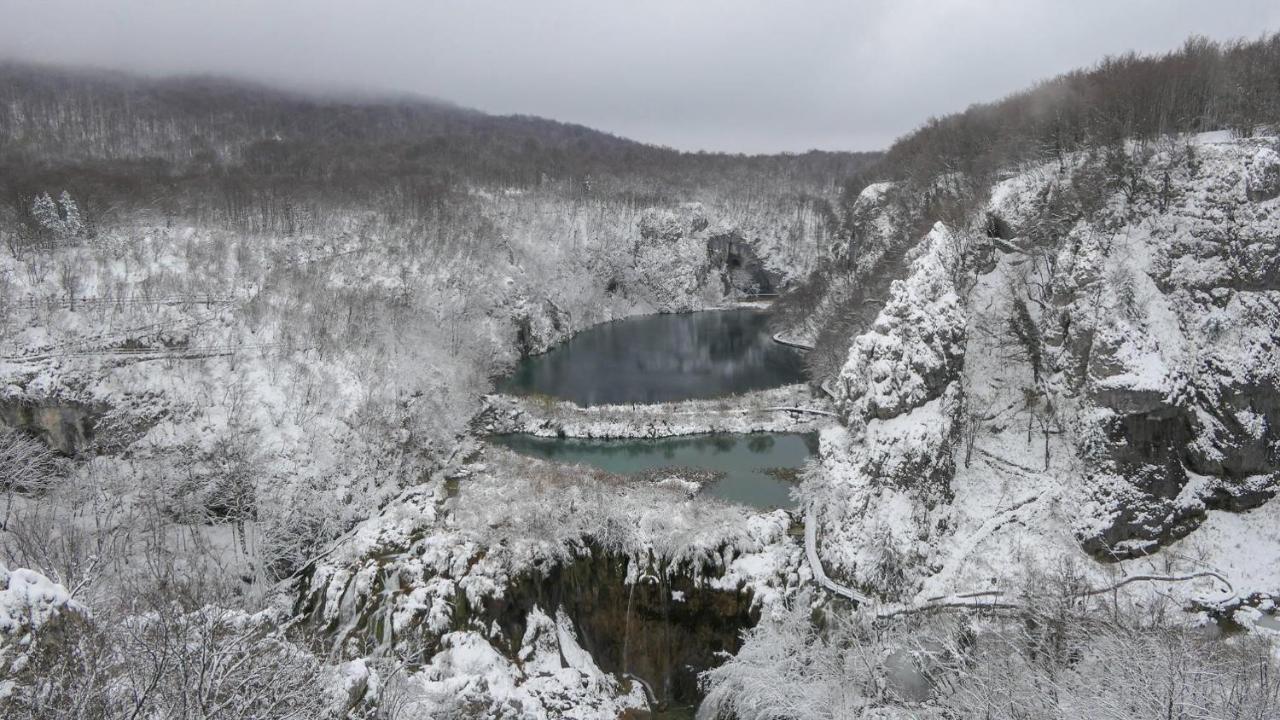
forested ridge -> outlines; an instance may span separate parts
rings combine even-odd
[[[1271,33],[1254,40],[1216,41],[1201,37],[1191,38],[1179,49],[1160,54],[1129,53],[1106,58],[1093,67],[1068,72],[994,102],[978,103],[961,112],[934,118],[892,143],[881,162],[865,177],[922,180],[954,171],[978,182],[1026,162],[1062,159],[1067,153],[1090,148],[1103,148],[1128,140],[1149,140],[1166,134],[1229,130],[1247,138],[1280,116],[1280,33]]]
[[[238,81],[200,77],[151,80],[111,73],[6,63],[0,68],[0,171],[11,208],[21,214],[39,189],[51,186],[68,188],[89,215],[121,206],[164,207],[173,212],[243,225],[247,215],[269,215],[274,230],[302,222],[306,204],[372,205],[415,217],[463,187],[550,191],[566,197],[618,200],[647,205],[669,203],[707,189],[762,198],[788,186],[799,192],[835,186],[876,154],[813,151],[797,155],[754,156],[682,152],[632,141],[585,127],[527,116],[494,116],[433,100],[348,98],[301,94]]]

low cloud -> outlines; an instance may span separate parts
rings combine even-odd
[[[881,148],[928,117],[998,97],[1051,75],[1121,52],[1171,50],[1193,33],[1226,39],[1280,29],[1280,6],[1272,1],[1084,0],[1078,2],[995,0],[813,0],[799,4],[756,0],[590,0],[552,0],[539,2],[383,0],[376,2],[204,0],[80,0],[0,0],[0,56],[61,64],[86,64],[154,74],[223,73],[294,87],[412,93],[442,98],[491,112],[537,114],[679,148],[754,152]]]

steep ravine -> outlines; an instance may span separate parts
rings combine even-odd
[[[312,588],[310,573],[300,579],[298,614],[309,619],[338,647],[363,655],[389,650],[426,660],[441,649],[440,637],[448,632],[477,631],[489,636],[494,647],[516,661],[534,609],[552,613],[561,610],[571,619],[579,643],[604,672],[641,678],[659,706],[693,706],[701,699],[697,674],[721,662],[721,653],[737,651],[742,631],[754,625],[760,613],[749,589],[734,591],[710,587],[703,578],[717,574],[714,567],[659,569],[654,563],[630,578],[628,572],[634,559],[606,550],[589,541],[573,559],[562,563],[542,563],[509,579],[500,592],[473,606],[460,589],[454,596],[448,626],[441,631],[416,624],[392,633],[387,626],[388,602],[395,603],[394,593],[415,580],[401,577],[390,567],[363,582],[369,582],[349,610],[355,617],[322,618],[323,588]]]
[[[1266,503],[1276,489],[1276,357],[1275,200],[1250,191],[1247,177],[1266,157],[1265,141],[1194,142],[1142,160],[1150,189],[1167,173],[1176,197],[1141,196],[1084,184],[1093,161],[1017,175],[990,191],[966,226],[936,225],[901,257],[902,272],[853,336],[833,389],[838,417],[821,431],[821,469],[808,474],[803,496],[813,511],[817,556],[832,579],[889,606],[980,591],[993,597],[1067,561],[1094,587],[1208,523],[1221,533],[1220,512],[1241,513]],[[484,467],[460,485],[465,506],[435,505],[437,529],[392,543],[375,542],[354,565],[331,564],[303,582],[298,609],[344,653],[410,652],[438,678],[462,676],[455,659],[447,672],[432,658],[451,657],[461,632],[482,639],[521,672],[546,616],[564,614],[574,637],[560,648],[580,647],[605,674],[640,677],[661,704],[696,704],[698,672],[716,664],[769,605],[807,585],[810,574],[788,520],[710,510],[684,498],[593,476],[546,475],[543,467]],[[498,398],[482,425],[543,434],[628,435],[625,405],[589,410]],[[897,253],[903,245],[899,204],[867,201],[860,247]],[[1228,565],[1230,548],[1220,542],[1192,562],[1181,548],[1166,558],[1171,574]],[[1244,566],[1231,578],[1242,598],[1272,598],[1275,579]],[[1204,578],[1163,589],[1196,608],[1221,591],[1216,579]],[[684,243],[678,223],[652,223],[645,238]],[[710,404],[686,407],[704,424],[715,411]],[[869,189],[875,200],[910,189],[881,186]],[[662,432],[637,412],[641,436]],[[731,541],[702,530],[716,522]],[[595,693],[626,695],[625,685]]]

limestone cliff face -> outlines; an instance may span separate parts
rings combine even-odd
[[[676,312],[697,309],[700,305],[699,299],[706,285],[708,264],[705,232],[709,222],[700,206],[686,206],[676,210],[652,208],[641,214],[632,250],[632,282],[642,288],[661,312]]]
[[[661,311],[697,310],[699,300],[726,298],[776,292],[786,278],[767,261],[763,240],[749,237],[746,230],[714,219],[701,204],[690,204],[674,209],[651,208],[643,212],[638,222],[631,271],[634,283],[650,291]]]
[[[708,265],[719,274],[725,296],[768,294],[776,293],[781,279],[777,273],[770,270],[754,245],[736,231],[722,231],[711,234],[707,240]]]
[[[823,470],[807,487],[817,505],[822,543],[819,552],[830,573],[889,597],[916,583],[929,569],[930,545],[945,528],[946,505],[951,499],[949,481],[954,468],[952,452],[956,434],[955,420],[961,399],[957,380],[963,367],[966,318],[954,277],[961,272],[960,241],[951,231],[939,223],[913,252],[909,276],[893,284],[888,301],[870,328],[855,339],[834,390],[844,427],[823,433]]]
[[[1026,532],[1073,538],[1077,547],[1108,561],[1144,554],[1197,528],[1209,508],[1243,512],[1269,500],[1280,486],[1280,173],[1276,139],[1186,138],[1085,155],[1017,174],[996,186],[965,230],[936,227],[917,248],[875,320],[850,338],[845,365],[833,384],[843,424],[823,434],[822,466],[804,486],[819,523],[819,553],[831,575],[888,598],[908,597],[929,583],[948,585],[972,559],[966,548],[989,543],[1000,528],[1023,526]]]
[[[723,304],[725,300],[778,292],[798,271],[794,268],[780,269],[781,253],[796,252],[781,241],[762,235],[762,230],[744,227],[722,219],[697,202],[671,207],[651,207],[639,212],[624,251],[598,271],[605,284],[607,303],[617,303],[612,313],[585,319],[568,304],[558,304],[550,298],[531,295],[513,284],[508,301],[510,314],[515,326],[515,345],[522,355],[542,353],[590,324],[637,312],[689,312]],[[814,221],[808,231],[817,234],[824,226]],[[811,240],[799,237],[795,242],[805,244]],[[781,232],[778,228],[769,226],[768,231]]]
[[[1243,511],[1274,495],[1280,447],[1280,343],[1280,205],[1271,191],[1276,170],[1268,140],[1166,146],[1138,157],[1129,182],[1096,212],[1081,217],[1059,236],[1049,270],[1048,305],[1038,320],[1054,359],[1052,388],[1073,401],[1077,411],[1071,420],[1085,469],[1087,500],[1077,526],[1081,543],[1097,555],[1125,557],[1193,530],[1208,507]],[[1005,198],[1009,205],[1025,201],[1032,185]],[[1033,192],[1054,193],[1056,180],[1048,180]]]
[[[1207,508],[1244,510],[1262,503],[1276,492],[1280,416],[1280,351],[1276,335],[1280,320],[1280,207],[1271,191],[1276,172],[1269,139],[1168,145],[1134,154],[1128,180],[1105,198],[1105,205],[1042,239],[1053,242],[1046,310],[1038,319],[1049,347],[1055,354],[1053,388],[1075,412],[1069,417],[1083,465],[1085,501],[1076,520],[1077,535],[1087,550],[1104,557],[1130,557],[1195,529]],[[1002,198],[1015,227],[1043,221],[1061,187],[1091,172],[1085,165],[1061,177],[1028,182]]]
[[[872,419],[891,420],[941,396],[949,383],[956,378],[963,359],[965,318],[953,274],[960,272],[959,242],[945,226],[938,224],[915,250],[908,277],[892,286],[889,299],[868,331],[854,339],[848,359],[838,380],[839,390],[837,394],[842,414],[851,427],[860,427]]]

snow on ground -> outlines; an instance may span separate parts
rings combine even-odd
[[[410,674],[399,689],[405,696],[402,708],[415,717],[447,716],[452,713],[485,712],[494,717],[515,717],[532,719],[561,718],[568,720],[613,720],[629,709],[648,710],[647,701],[638,683],[625,690],[617,679],[601,671],[578,643],[572,624],[562,611],[553,619],[535,605],[529,614],[527,628],[515,661],[496,650],[482,634],[469,631],[448,632],[441,640],[443,647],[422,670]]]
[[[1164,556],[1174,558],[1187,568],[1206,569],[1218,572],[1230,580],[1237,595],[1243,597],[1260,592],[1280,598],[1280,503],[1268,502],[1260,507],[1240,513],[1209,509],[1205,521],[1189,536],[1171,544],[1156,556],[1155,563],[1165,562]],[[1150,571],[1151,560],[1127,560],[1123,564],[1130,573]],[[1171,590],[1180,598],[1195,597],[1193,593],[1183,588]]]
[[[255,520],[268,538],[300,538],[300,528],[320,528],[319,537],[331,537],[371,513],[456,453],[491,379],[518,358],[517,332],[526,350],[541,351],[586,326],[638,313],[717,306],[727,302],[718,268],[707,268],[707,224],[765,244],[772,232],[794,240],[794,228],[817,233],[813,213],[723,212],[697,205],[640,209],[629,203],[584,205],[541,193],[480,195],[462,200],[457,217],[426,236],[366,210],[333,210],[331,220],[296,234],[255,233],[208,226],[174,227],[142,213],[54,247],[0,253],[0,321],[7,328],[0,346],[0,402],[8,406],[71,405],[97,418],[97,445],[120,460],[113,472],[165,499],[184,520],[222,511],[220,496],[231,495],[251,505]],[[314,550],[313,536],[276,552],[294,557]],[[797,257],[814,251],[775,242],[771,250]],[[477,238],[499,238],[502,242],[476,246]]]
[[[715,399],[639,405],[609,405],[582,407],[566,401],[510,395],[486,395],[487,410],[485,432],[490,434],[523,433],[546,437],[601,438],[650,438],[709,433],[808,432],[831,419],[821,414],[832,411],[825,397],[814,395],[804,384]],[[784,409],[797,408],[819,412],[791,412]]]

